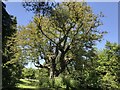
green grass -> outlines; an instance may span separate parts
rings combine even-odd
[[[28,79],[20,79],[19,83],[17,83],[16,87],[18,88],[22,88],[26,89],[27,88],[31,89],[35,89],[39,88],[35,85],[39,82],[38,80]]]
[[[21,88],[27,88],[34,89],[38,87],[29,85],[20,84],[16,87]]]
[[[54,88],[40,87],[35,84],[38,84],[39,82],[39,80],[31,79],[20,79],[19,83],[17,83],[16,88],[18,89],[9,89],[12,90],[57,90]],[[58,88],[60,89],[56,89],[59,90],[66,90],[62,88]],[[62,80],[60,79],[59,81],[58,77],[56,80],[59,82]],[[59,83],[58,83],[58,84],[59,84]]]

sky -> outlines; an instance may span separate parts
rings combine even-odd
[[[97,13],[101,12],[106,16],[102,18],[101,19],[102,23],[103,21],[103,26],[100,27],[100,30],[105,31],[109,32],[105,35],[104,35],[103,39],[104,39],[102,42],[98,43],[97,47],[100,49],[104,48],[105,42],[107,41],[114,42],[118,43],[118,3],[116,2],[91,2],[93,3],[88,3],[91,7],[95,14],[99,14]]]
[[[118,43],[118,3],[116,2],[89,2],[88,5],[90,5],[92,9],[95,14],[99,14],[101,12],[103,13],[105,17],[101,18],[102,23],[103,21],[103,26],[99,27],[99,30],[103,31],[107,31],[108,33],[104,35],[102,42],[98,43],[97,44],[97,48],[99,49],[103,49],[105,45],[106,41],[114,42]],[[9,14],[17,17],[17,21],[18,25],[24,25],[24,26],[28,24],[31,20],[32,21],[34,14],[31,12],[27,12],[23,7],[21,2],[7,2],[6,5],[6,9]]]

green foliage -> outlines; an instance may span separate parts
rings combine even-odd
[[[118,44],[114,43],[107,42],[106,44],[106,48],[102,51],[98,52],[97,56],[94,57],[92,61],[93,65],[88,67],[87,65],[85,70],[85,66],[84,69],[81,73],[79,73],[80,76],[75,77],[76,79],[77,77],[80,82],[80,86],[83,87],[85,87],[95,89],[110,90],[119,90],[120,88],[119,74],[120,72],[119,70],[120,66],[119,62],[120,56],[119,54],[120,50],[120,46]],[[77,70],[76,70],[77,72],[79,71]]]
[[[57,88],[61,88],[59,87],[64,88],[65,88],[65,86],[61,77],[55,77],[55,87]]]
[[[94,57],[95,53],[93,52],[95,51],[93,47],[95,46],[96,42],[96,41],[100,41],[104,33],[105,32],[101,32],[96,28],[103,24],[99,21],[99,16],[95,15],[87,4],[83,2],[70,2],[68,3],[61,3],[55,7],[52,11],[50,15],[46,16],[40,14],[35,16],[33,21],[26,26],[24,27],[20,27],[19,30],[16,35],[17,36],[15,39],[17,42],[15,46],[17,51],[15,57],[23,63],[27,63],[27,62],[31,61],[35,64],[34,65],[40,68],[45,68],[50,71],[48,72],[51,78],[59,75],[66,70],[67,66],[70,64],[74,66],[74,64],[76,69],[81,63],[81,65],[87,61],[84,61]],[[41,64],[42,60],[45,60],[44,64]],[[88,64],[92,64],[89,61]],[[83,59],[81,62],[79,60]]]
[[[32,11],[33,13],[38,14],[40,13],[44,15],[43,16],[47,14],[47,15],[51,13],[52,9],[59,3],[51,2],[49,2],[49,0],[47,0],[43,2],[24,2],[22,3],[24,8],[28,11]]]
[[[97,62],[98,64],[96,69],[98,73],[101,78],[100,83],[101,83],[101,87],[104,89],[108,89],[111,90],[116,89],[116,90],[120,89],[120,84],[119,80],[120,76],[119,78],[120,73],[119,75],[120,71],[119,72],[120,64],[120,60],[119,62],[120,58],[120,46],[118,44],[114,43],[113,44],[109,42],[107,42],[106,45],[106,49],[104,49],[104,50],[100,55],[99,53],[99,58]]]
[[[70,75],[69,79],[67,81],[67,78],[65,82],[70,88],[70,83],[69,83],[71,78],[79,83],[76,84],[79,84],[74,86],[79,87],[84,89],[101,90],[119,90],[120,88],[120,70],[119,72],[120,64],[119,62],[120,58],[120,46],[118,44],[114,43],[107,42],[106,44],[106,48],[101,51],[94,52],[96,51],[93,52],[96,53],[93,58],[90,58],[85,61],[86,60],[84,58],[79,61],[78,64],[77,64],[73,66],[73,64],[69,64],[69,68],[68,66],[69,72],[64,72],[67,74],[69,73],[69,75],[65,75],[68,77]],[[83,59],[84,61],[82,61]]]
[[[3,88],[6,87],[12,87],[12,86],[14,87],[16,82],[17,82],[20,76],[21,72],[20,68],[23,67],[17,62],[11,62],[11,61],[14,56],[14,52],[15,54],[14,50],[11,49],[11,47],[15,44],[14,40],[10,39],[15,37],[15,35],[14,35],[16,32],[16,18],[8,14],[5,8],[6,7],[4,3],[2,3],[2,53],[3,51],[2,56],[2,84]],[[10,42],[9,41],[13,43],[9,44],[8,43]]]
[[[24,78],[35,79],[35,70],[31,68],[23,68],[22,75],[23,75],[22,78]]]

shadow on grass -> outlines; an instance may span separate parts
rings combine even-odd
[[[36,88],[34,89],[34,88],[17,88],[17,87],[3,88],[2,90],[52,90],[47,88]],[[53,89],[52,89],[53,90]]]
[[[24,88],[26,89],[22,88],[10,87],[8,88],[4,88],[1,90],[36,90],[36,89]]]
[[[57,90],[55,89],[44,88],[32,89],[34,88],[29,89],[31,88],[21,88],[11,87],[9,88],[4,88],[1,90]]]
[[[8,88],[4,88],[1,90],[65,90],[67,89],[59,88],[58,89],[52,88],[35,88],[37,89],[30,88],[32,89],[28,88],[18,88],[14,87],[10,87]]]

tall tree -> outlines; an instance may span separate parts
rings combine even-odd
[[[16,18],[8,14],[5,8],[6,6],[3,2],[2,4],[2,53],[3,51],[2,56],[2,79],[3,87],[10,87],[15,85],[16,78],[19,72],[18,67],[19,66],[18,63],[14,63],[13,65],[13,63],[9,63],[13,57],[15,52],[12,51],[14,50],[11,50],[11,46],[12,46],[16,43],[14,42],[10,45],[8,47],[8,43],[11,39],[11,37],[15,37],[14,35],[16,32],[16,27],[17,21],[16,23]]]
[[[26,58],[33,61],[34,62],[36,67],[44,68],[48,69],[50,77],[51,78],[55,76],[59,76],[61,73],[65,71],[69,63],[73,62],[72,65],[80,64],[79,63],[79,61],[83,59],[88,60],[88,59],[93,57],[95,53],[93,52],[96,41],[100,41],[102,37],[105,32],[101,32],[96,28],[101,25],[102,25],[98,16],[93,13],[91,9],[86,3],[82,2],[68,2],[66,3],[62,3],[53,9],[51,14],[49,17],[41,15],[37,15],[34,17],[34,21],[29,24],[29,25],[25,27],[21,27],[17,35],[18,36],[15,40],[19,40],[17,44],[24,54],[24,58]],[[40,61],[41,59],[45,61],[44,64],[41,64]]]

